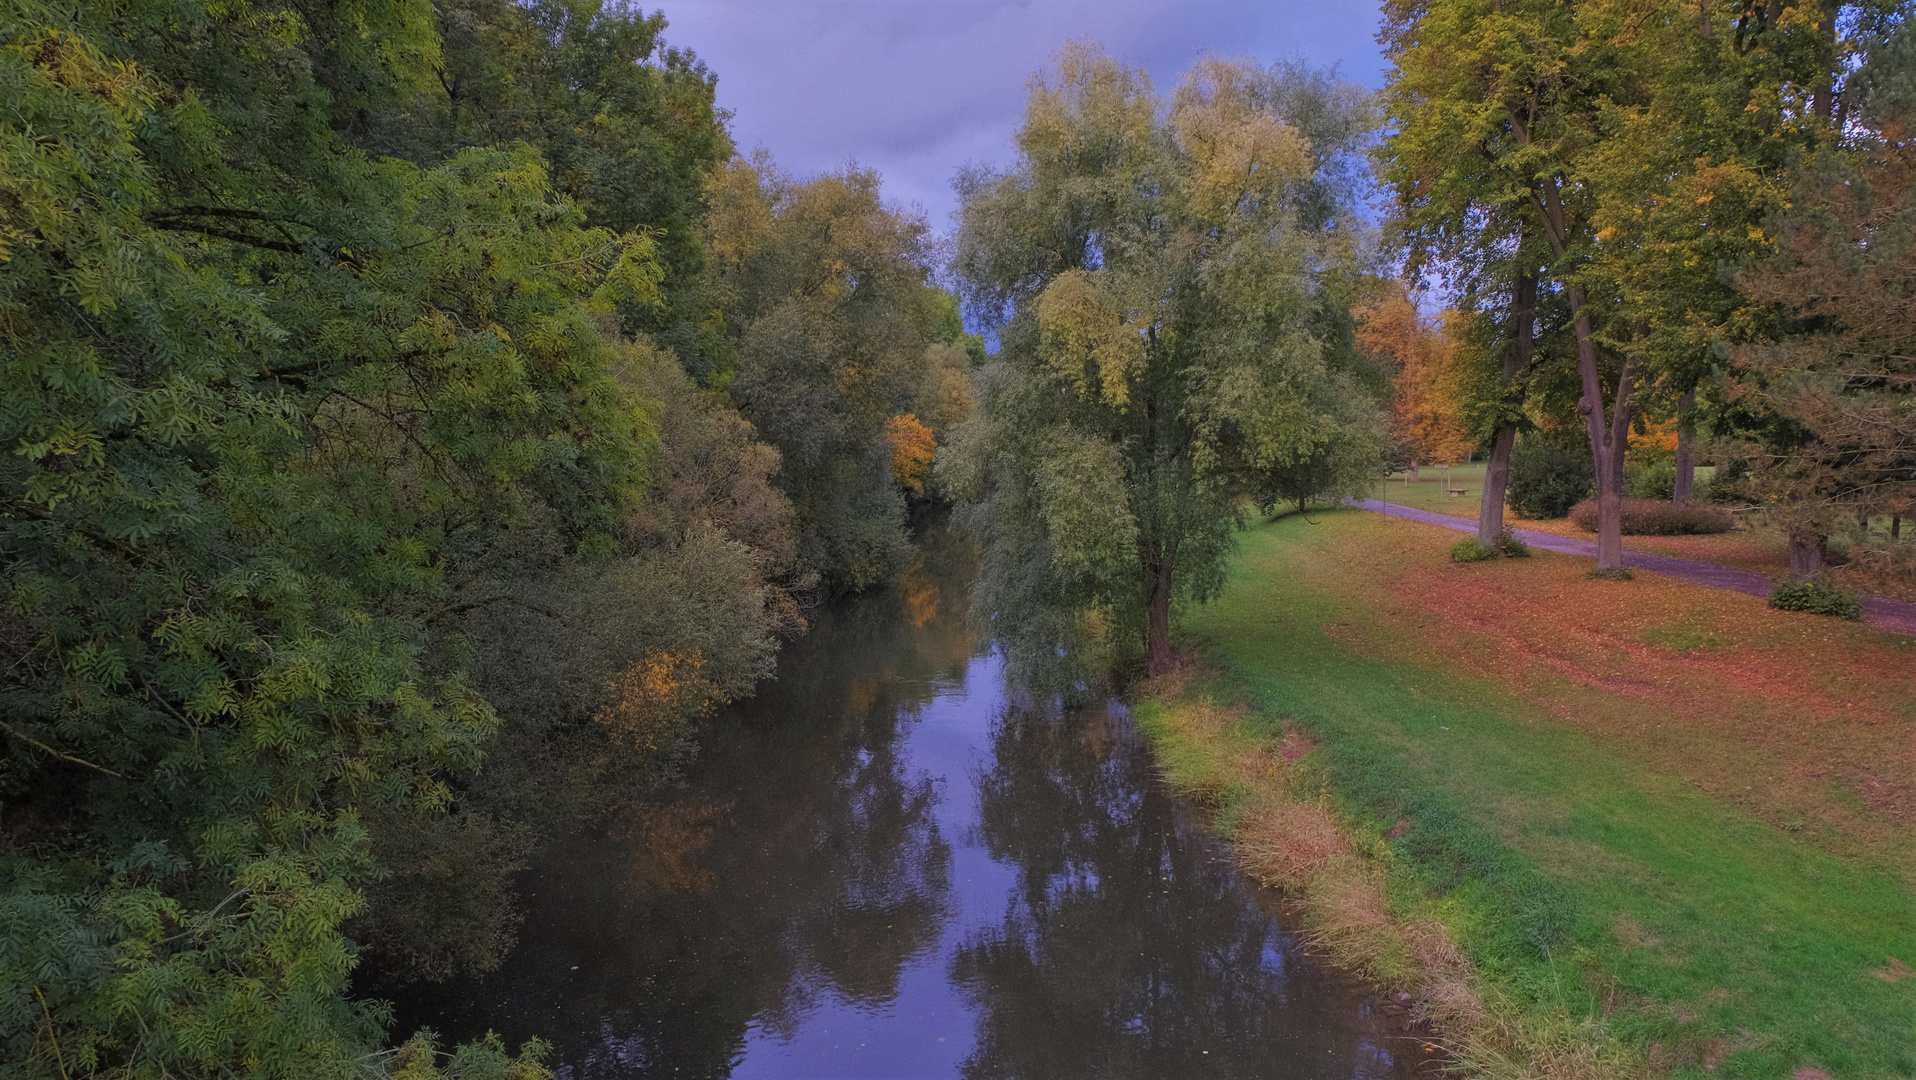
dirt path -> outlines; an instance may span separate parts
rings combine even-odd
[[[1767,575],[1703,562],[1625,549],[1625,565],[1670,576],[1690,582],[1767,598],[1775,584]],[[1863,620],[1879,629],[1916,637],[1916,604],[1868,596],[1863,601]],[[1476,521],[1371,499],[1351,500],[1354,506],[1474,535]],[[1592,558],[1596,556],[1596,541],[1513,528],[1514,534],[1529,546],[1563,554]]]

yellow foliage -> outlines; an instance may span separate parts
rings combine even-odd
[[[1068,379],[1080,396],[1094,396],[1122,412],[1130,402],[1130,377],[1144,366],[1144,347],[1138,332],[1125,320],[1117,305],[1100,289],[1090,273],[1078,268],[1058,275],[1039,298],[1040,353],[1053,369]]]
[[[632,749],[655,750],[673,728],[686,719],[707,715],[716,707],[730,700],[720,688],[704,676],[705,659],[699,650],[682,652],[664,651],[642,657],[614,679],[610,687],[612,700],[598,711],[594,719],[609,729],[616,739]]]
[[[1170,123],[1182,149],[1192,158],[1196,199],[1200,213],[1213,217],[1230,215],[1247,198],[1268,198],[1284,183],[1309,174],[1308,143],[1294,128],[1258,105],[1248,85],[1256,70],[1213,58],[1199,62],[1180,87]]]
[[[1392,357],[1399,365],[1390,412],[1393,437],[1422,463],[1449,464],[1462,460],[1474,447],[1463,435],[1461,415],[1461,373],[1458,366],[1456,313],[1447,313],[1441,326],[1430,326],[1401,288],[1396,295],[1362,314],[1356,337],[1363,348]]]
[[[921,629],[937,616],[942,600],[942,590],[936,578],[928,572],[926,556],[922,553],[901,575],[897,582],[898,591],[904,602],[907,622],[914,629]]]
[[[895,483],[901,488],[919,496],[924,496],[932,464],[936,456],[937,446],[933,432],[912,413],[892,417],[886,421],[885,434],[893,449],[892,470]]]

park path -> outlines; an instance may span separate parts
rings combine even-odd
[[[1624,561],[1627,566],[1672,576],[1689,582],[1768,598],[1775,583],[1765,574],[1698,561],[1625,549]],[[1868,596],[1863,601],[1863,620],[1878,629],[1916,637],[1916,604]],[[1350,500],[1361,508],[1474,535],[1477,521],[1369,499]],[[1590,558],[1596,557],[1596,541],[1515,528],[1511,531],[1528,546],[1559,553]]]

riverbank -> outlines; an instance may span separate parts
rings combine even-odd
[[[1758,599],[1643,574],[1634,582],[1589,581],[1583,561],[1558,555],[1458,566],[1444,556],[1453,534],[1417,523],[1348,511],[1289,517],[1249,532],[1224,595],[1186,620],[1184,644],[1210,666],[1143,688],[1136,713],[1171,781],[1209,804],[1254,871],[1295,891],[1328,950],[1417,1002],[1448,1030],[1460,1059],[1491,1075],[1591,1076],[1874,1077],[1916,1074],[1916,771],[1916,647],[1865,627],[1770,610]]]

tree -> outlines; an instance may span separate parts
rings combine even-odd
[[[1399,452],[1408,457],[1411,477],[1415,479],[1420,462],[1452,464],[1467,456],[1473,448],[1462,430],[1461,372],[1458,365],[1457,312],[1445,312],[1437,326],[1429,325],[1401,285],[1389,298],[1360,315],[1356,339],[1363,348],[1389,359],[1395,368],[1389,411],[1392,438]]]
[[[876,173],[854,169],[801,181],[783,174],[763,158],[735,161],[714,176],[709,194],[713,212],[707,226],[708,286],[737,345],[737,376],[729,386],[743,414],[783,455],[778,482],[795,507],[800,559],[836,591],[861,590],[901,568],[907,555],[904,500],[893,478],[893,444],[886,431],[892,418],[923,409],[946,425],[966,407],[964,393],[950,378],[969,367],[962,350],[938,341],[949,305],[929,282],[930,258],[923,219],[884,206]]]
[[[531,819],[495,812],[468,786],[503,732],[518,750],[548,735],[469,663],[508,636],[487,636],[484,617],[548,605],[527,582],[554,583],[568,627],[632,631],[577,666],[609,744],[643,734],[661,754],[616,759],[631,775],[664,768],[698,699],[742,693],[766,668],[777,628],[784,502],[764,486],[776,459],[729,410],[701,413],[699,392],[632,373],[641,345],[617,339],[617,315],[664,307],[661,232],[599,228],[560,190],[537,147],[472,138],[403,159],[363,151],[380,132],[414,148],[436,135],[401,129],[402,102],[430,102],[445,43],[421,4],[12,7],[0,26],[0,205],[0,596],[0,790],[12,829],[0,854],[0,1060],[6,1073],[359,1077],[381,1056],[385,1010],[348,994],[354,964],[369,941],[429,971],[483,966],[511,935],[505,882]],[[536,1054],[511,1063],[492,1039],[461,1050],[456,1069],[537,1077]],[[704,489],[673,452],[690,449],[729,474]],[[425,1039],[396,1056],[408,1075],[439,1076]],[[646,663],[667,665],[673,693],[649,692]]]
[[[1795,576],[1809,578],[1821,571],[1821,538],[1872,514],[1900,514],[1916,492],[1916,137],[1916,96],[1909,73],[1916,68],[1916,35],[1905,29],[1885,43],[1864,70],[1867,95],[1857,112],[1865,135],[1854,152],[1824,151],[1794,178],[1791,206],[1772,217],[1777,255],[1750,266],[1736,282],[1748,300],[1782,309],[1796,322],[1795,333],[1738,348],[1732,392],[1789,422],[1796,436],[1782,445],[1752,446],[1759,494],[1790,507],[1790,563]]]
[[[1422,241],[1430,249],[1480,251],[1476,265],[1506,264],[1514,281],[1537,266],[1536,239],[1548,251],[1548,281],[1561,291],[1573,329],[1581,396],[1578,404],[1597,464],[1599,518],[1598,573],[1622,571],[1620,508],[1630,400],[1638,379],[1634,358],[1626,354],[1611,383],[1615,396],[1608,402],[1588,292],[1593,282],[1608,287],[1589,270],[1598,242],[1590,221],[1593,192],[1583,173],[1591,146],[1599,141],[1598,116],[1609,105],[1629,106],[1642,96],[1636,80],[1647,48],[1642,37],[1626,31],[1627,12],[1605,6],[1573,11],[1560,5],[1516,3],[1485,6],[1405,2],[1388,9],[1385,37],[1394,66],[1389,93],[1400,128],[1389,144],[1400,209],[1432,238]],[[1513,294],[1512,317],[1521,331],[1529,306]],[[1490,223],[1483,241],[1462,240],[1487,219]]]
[[[978,414],[960,429],[939,471],[986,548],[977,604],[1008,654],[1030,671],[1082,662],[1140,639],[1150,674],[1171,668],[1170,615],[1175,602],[1204,599],[1219,585],[1241,498],[1255,495],[1270,469],[1298,461],[1340,437],[1339,417],[1312,394],[1334,374],[1320,330],[1332,305],[1324,275],[1349,268],[1357,225],[1332,167],[1366,123],[1349,95],[1314,113],[1283,107],[1300,100],[1296,75],[1207,60],[1189,72],[1170,103],[1159,99],[1144,76],[1081,44],[1061,52],[1055,78],[1034,82],[1011,170],[965,174],[956,266],[973,311],[996,328],[1001,350],[978,374]]]
[[[660,302],[621,310],[625,330],[651,334],[699,379],[725,378],[733,359],[701,280],[704,256],[700,232],[707,178],[733,155],[733,145],[715,101],[716,78],[694,53],[665,45],[666,15],[595,0],[453,0],[431,6],[439,47],[431,81],[379,108],[353,113],[344,134],[373,153],[394,154],[428,166],[468,147],[527,143],[546,159],[554,188],[574,202],[591,225],[652,236],[665,274]]]
[[[1376,395],[1365,379],[1354,377],[1351,372],[1327,368],[1322,377],[1308,381],[1304,393],[1311,409],[1328,422],[1334,434],[1307,450],[1263,468],[1252,489],[1257,502],[1274,508],[1287,502],[1303,513],[1311,502],[1334,502],[1349,497],[1363,497],[1373,489],[1390,440],[1385,414],[1379,410]]]

